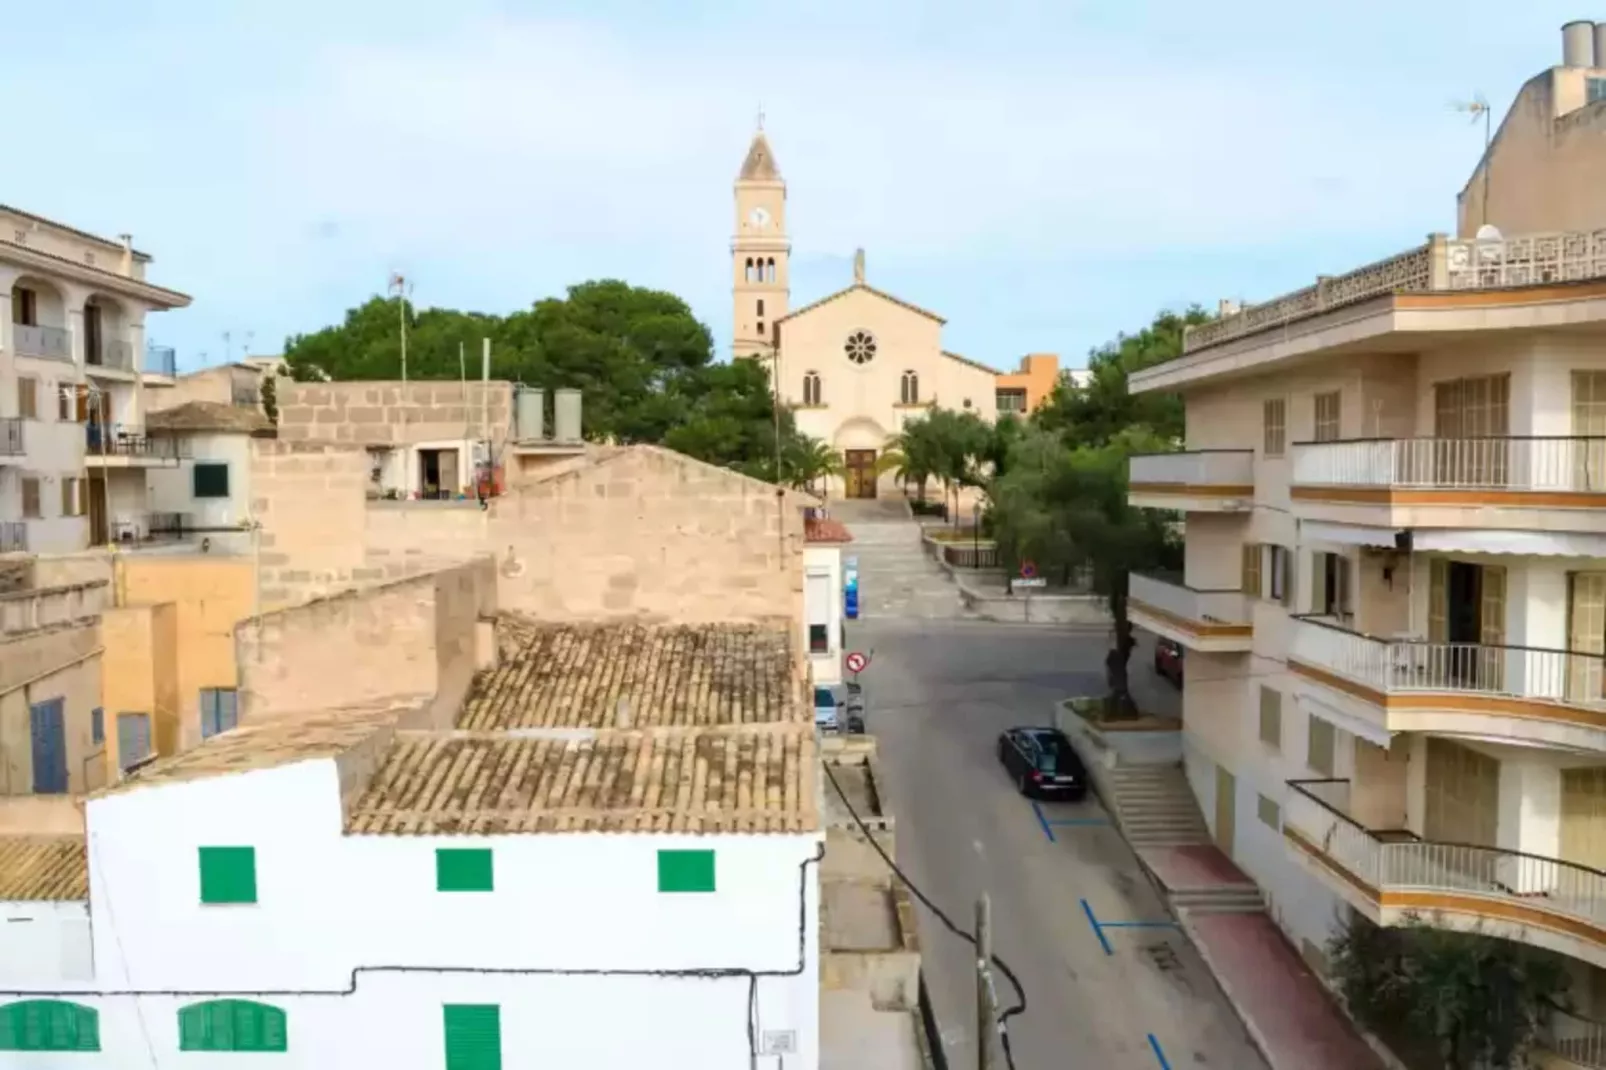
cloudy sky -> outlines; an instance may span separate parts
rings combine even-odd
[[[148,334],[192,366],[242,352],[278,353],[286,336],[334,322],[399,270],[414,278],[418,303],[505,312],[591,277],[616,277],[682,294],[723,344],[729,342],[731,185],[760,109],[789,189],[795,307],[848,283],[854,247],[866,248],[870,282],[947,316],[946,347],[1002,367],[1029,351],[1056,351],[1080,365],[1089,349],[1169,306],[1271,296],[1404,248],[1454,224],[1454,199],[1481,149],[1483,133],[1450,105],[1482,92],[1501,115],[1523,80],[1559,60],[1561,22],[1592,13],[1554,0],[1353,0],[1340,4],[1175,0],[796,0],[792,3],[614,0],[64,0],[8,10],[0,85],[11,121],[0,201],[103,234],[129,231],[156,259],[152,279],[194,295],[192,308],[152,318]]]

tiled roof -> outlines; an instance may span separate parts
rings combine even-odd
[[[147,431],[172,433],[179,432],[230,432],[244,434],[263,434],[273,430],[273,426],[264,413],[255,408],[204,401],[192,401],[169,408],[146,413]]]
[[[565,727],[602,728],[718,725],[808,721],[792,650],[791,629],[787,624],[648,625],[639,623],[546,623],[506,614],[498,618],[499,666],[480,676],[457,721],[459,729],[482,730]]]
[[[88,898],[88,881],[85,838],[80,836],[0,835],[0,901],[82,900]]]
[[[833,518],[805,519],[805,534],[807,543],[814,544],[847,543],[852,541],[853,537],[842,522]]]
[[[363,834],[498,834],[552,832],[807,832],[820,827],[815,795],[816,745],[811,724],[595,732],[578,739],[558,732],[534,737],[507,733],[400,733],[383,757],[365,792],[352,804],[346,819],[347,832]]]

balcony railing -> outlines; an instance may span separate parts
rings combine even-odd
[[[24,552],[28,549],[27,526],[25,522],[19,521],[0,521],[0,553],[9,553]]]
[[[1516,904],[1531,909],[1582,920],[1596,926],[1606,925],[1606,873],[1563,860],[1487,846],[1421,840],[1408,830],[1369,830],[1346,813],[1352,785],[1346,780],[1290,781],[1284,812],[1285,828],[1291,827],[1302,839],[1375,892],[1412,890],[1468,895]]]
[[[1451,239],[1438,234],[1422,245],[1339,276],[1319,278],[1314,285],[1184,331],[1183,352],[1190,353],[1268,328],[1281,326],[1379,296],[1396,293],[1491,289],[1606,277],[1606,229],[1592,231],[1539,233],[1489,241]]]
[[[193,456],[193,443],[186,437],[150,436],[138,430],[117,425],[105,426],[94,424],[85,424],[86,448],[91,457],[121,457],[172,460],[188,459]]]
[[[26,423],[19,417],[2,417],[0,421],[0,456],[21,456],[26,453],[24,432]]]
[[[107,585],[103,581],[25,590],[0,594],[0,634],[10,634],[93,617],[101,613],[105,604]]]
[[[1606,655],[1531,647],[1426,641],[1421,639],[1390,639],[1358,633],[1318,619],[1305,617],[1295,620],[1289,657],[1328,670],[1381,693],[1474,693],[1589,707],[1606,706]]]
[[[143,368],[146,373],[171,377],[176,377],[176,350],[172,347],[151,345],[147,347]]]
[[[1250,623],[1249,608],[1241,589],[1199,589],[1186,586],[1181,575],[1132,573],[1129,578],[1129,597],[1165,612],[1190,621],[1241,625]]]
[[[17,352],[22,355],[41,358],[68,361],[73,359],[69,332],[63,328],[14,324],[13,329],[14,344]]]
[[[102,339],[98,343],[87,348],[85,357],[87,365],[126,371],[133,371],[132,348],[128,341],[117,339]]]
[[[1397,488],[1513,490],[1547,492],[1606,491],[1606,436],[1514,437],[1374,439],[1294,444],[1292,481],[1293,485]]]
[[[162,542],[183,541],[187,536],[197,533],[193,515],[183,513],[163,512],[153,512],[139,517],[118,519],[111,524],[111,540],[121,546],[147,542]]]
[[[1135,454],[1130,458],[1129,484],[1165,484],[1195,486],[1253,486],[1253,450],[1204,450],[1159,454]]]
[[[1606,1070],[1606,1023],[1595,1021],[1553,1006],[1550,1010],[1549,1020],[1540,1038],[1539,1047],[1563,1058],[1573,1064],[1593,1070]]]

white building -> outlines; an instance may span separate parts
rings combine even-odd
[[[0,841],[0,1065],[55,1066],[37,1052],[72,1052],[71,1066],[197,1066],[197,1052],[275,1052],[274,1065],[309,1068],[678,1067],[785,1070],[818,1066],[820,828],[815,742],[788,633],[742,625],[653,629],[633,625],[525,626],[502,637],[503,666],[482,676],[453,728],[426,728],[427,708],[342,710],[246,725],[157,763],[86,803],[86,837]]]
[[[126,235],[114,243],[6,206],[0,206],[0,294],[7,310],[0,317],[0,551],[72,552],[92,542],[92,528],[105,522],[95,512],[92,482],[132,478],[85,459],[89,451],[123,456],[127,468],[140,468],[146,455],[142,430],[144,383],[173,378],[173,350],[146,346],[146,314],[189,305],[189,297],[145,281],[148,256],[133,249]]]
[[[1337,920],[1352,910],[1388,925],[1415,911],[1439,925],[1483,930],[1561,953],[1575,970],[1574,1002],[1599,1021],[1606,997],[1606,229],[1589,233],[1456,241],[1436,235],[1421,247],[1189,331],[1181,358],[1132,375],[1133,392],[1180,391],[1186,404],[1186,453],[1133,458],[1131,501],[1186,512],[1186,578],[1132,577],[1133,620],[1188,647],[1184,703],[1188,774],[1218,844],[1264,887],[1276,918],[1317,963]],[[1563,1022],[1606,1043],[1606,1027]]]
[[[804,557],[805,579],[804,649],[808,651],[812,682],[819,685],[833,685],[842,682],[844,650],[843,547],[852,541],[852,536],[842,522],[824,517],[810,517],[805,522],[805,546]]]
[[[274,435],[273,425],[259,409],[204,401],[192,401],[147,415],[147,432],[161,454],[173,458],[171,463],[147,468],[143,496],[131,518],[144,522],[123,545],[157,547],[192,544],[203,538],[217,550],[242,551],[250,547],[252,452],[252,439]]]

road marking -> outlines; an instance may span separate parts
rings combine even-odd
[[[1080,901],[1091,928],[1107,956],[1113,956],[1113,949],[1104,934],[1101,926],[1094,914],[1088,901],[1084,898]]]
[[[1049,821],[1038,803],[1034,800],[1031,805],[1046,838],[1051,843],[1056,842],[1056,838],[1053,832]]]
[[[1157,1060],[1161,1070],[1173,1070],[1165,1056],[1157,1039],[1154,1034],[1148,1034],[1147,1038],[1150,1046]]]

